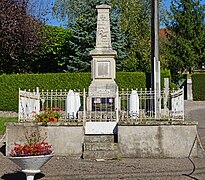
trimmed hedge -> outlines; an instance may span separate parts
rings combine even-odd
[[[192,82],[193,84],[192,83],[193,96],[193,100],[198,101],[205,101],[205,73],[195,73],[197,74],[193,74],[192,77]]]
[[[140,88],[144,89],[146,86],[146,78],[145,73],[141,72],[117,72],[116,75],[116,82],[119,88],[120,91],[122,88],[127,89],[136,89],[136,88],[140,89]]]
[[[0,75],[0,83],[1,87],[0,92],[0,98],[1,102],[0,106],[0,110],[5,111],[13,111],[18,112],[18,89],[34,90],[38,86],[40,91],[43,89],[46,90],[58,90],[63,89],[61,90],[67,89],[65,90],[74,89],[78,89],[82,91],[85,88],[87,91],[91,81],[91,73],[49,73],[45,74],[26,74],[4,75]],[[118,84],[119,90],[123,89],[133,89],[140,88],[144,89],[146,86],[146,75],[141,72],[116,72],[116,83]],[[162,88],[163,86],[163,82],[165,77],[171,77],[169,70],[161,70]]]
[[[164,78],[169,78],[170,87],[168,88],[173,89],[177,89],[177,85],[175,83],[171,82],[171,75],[170,70],[161,70],[161,89],[164,89]]]
[[[51,89],[55,90],[74,89],[78,89],[83,90],[84,87],[87,90],[91,82],[91,73],[50,73],[46,74],[27,74],[5,75],[0,75],[0,83],[1,87],[0,92],[0,98],[1,102],[0,106],[0,110],[5,111],[13,111],[18,112],[18,88],[27,90],[31,89],[32,90],[39,86],[40,92],[42,89],[47,90],[51,90]],[[138,72],[116,72],[116,81],[119,87],[119,89],[124,88],[146,88],[146,78],[144,73]]]

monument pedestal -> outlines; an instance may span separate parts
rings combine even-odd
[[[115,76],[116,72],[115,71],[116,67],[115,62],[115,58],[117,54],[117,52],[111,48],[107,48],[100,47],[102,48],[97,48],[91,51],[90,54],[91,54],[93,58],[92,63],[92,79],[93,79],[90,86],[89,87],[89,94],[87,108],[88,106],[88,111],[115,111],[115,110],[117,106],[116,106],[118,87],[115,81]]]
[[[117,107],[117,101],[118,87],[115,81],[113,80],[94,80],[96,81],[92,81],[91,85],[89,87],[88,102],[87,107],[88,111],[115,111]]]

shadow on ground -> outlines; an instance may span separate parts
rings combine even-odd
[[[26,175],[22,172],[18,171],[14,173],[4,174],[1,178],[1,179],[8,180],[26,180]],[[34,178],[34,180],[40,179],[44,177],[45,175],[41,173],[37,173]]]
[[[0,153],[2,153],[5,157],[6,153],[6,145],[4,143],[4,145],[0,147]]]

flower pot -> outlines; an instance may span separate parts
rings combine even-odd
[[[53,118],[49,121],[52,122],[58,122],[58,118]]]
[[[27,177],[27,180],[33,180],[35,174],[40,172],[40,168],[46,163],[53,157],[53,154],[48,155],[32,156],[15,157],[7,157],[16,164],[21,167],[22,171],[22,172],[26,173]]]

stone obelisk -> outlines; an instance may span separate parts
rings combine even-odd
[[[111,7],[103,4],[103,5],[96,6],[98,14],[97,19],[96,45],[95,49],[90,52],[90,54],[93,58],[91,63],[92,81],[90,86],[89,87],[88,110],[92,111],[93,103],[99,103],[99,104],[105,101],[111,101],[115,102],[116,94],[118,88],[116,83],[114,79],[115,79],[116,70],[115,59],[117,53],[116,51],[112,49],[111,40],[110,24],[109,11]]]

